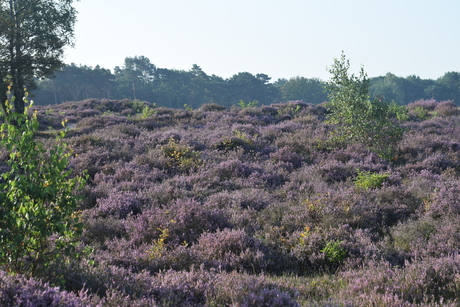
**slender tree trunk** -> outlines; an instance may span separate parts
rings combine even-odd
[[[14,104],[14,112],[21,114],[24,114],[24,97],[25,93],[24,88],[24,81],[23,72],[21,67],[22,55],[21,47],[19,43],[20,41],[20,35],[21,35],[19,31],[20,27],[17,15],[18,12],[16,0],[10,0],[10,12],[11,32],[9,44],[9,50],[11,62],[10,65],[10,73],[12,84],[12,93],[15,97]]]
[[[135,84],[133,81],[132,85],[133,93],[134,100],[136,100],[136,91]]]

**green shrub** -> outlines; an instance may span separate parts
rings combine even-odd
[[[355,179],[355,186],[360,188],[369,189],[375,189],[381,187],[383,183],[387,181],[390,175],[386,174],[380,174],[369,172],[362,171],[358,170],[358,174],[356,178]]]
[[[202,165],[202,161],[199,153],[188,146],[179,144],[177,140],[171,138],[168,142],[168,144],[164,145],[162,148],[163,153],[168,160],[168,166],[172,168],[177,168],[183,171],[188,171],[193,168],[197,168]]]
[[[426,248],[428,241],[432,235],[436,233],[436,225],[434,220],[430,218],[423,218],[425,219],[414,220],[410,220],[392,227],[390,230],[391,237],[392,237],[394,246],[397,251],[401,251],[407,253],[413,251],[413,249],[422,246]]]
[[[428,119],[429,115],[429,111],[424,108],[420,106],[417,106],[413,111],[413,112],[417,118],[421,120],[425,120]]]
[[[342,242],[338,240],[333,240],[335,241],[327,241],[325,246],[320,252],[324,253],[325,255],[325,259],[331,263],[336,264],[341,262],[346,258],[347,254],[347,250],[342,246]]]
[[[251,107],[257,107],[259,104],[259,102],[255,100],[251,102],[246,102],[242,100],[241,99],[238,103],[238,106],[243,109]]]
[[[389,111],[395,116],[398,121],[403,122],[409,120],[408,110],[407,109],[405,105],[399,105],[393,101],[389,105]]]
[[[146,118],[148,118],[155,114],[156,114],[157,111],[155,109],[148,106],[144,106],[142,110],[142,115],[141,117],[145,119]]]

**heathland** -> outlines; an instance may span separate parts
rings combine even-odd
[[[382,157],[368,147],[330,139],[335,126],[327,120],[329,109],[323,104],[310,104],[298,101],[260,106],[242,105],[231,107],[205,103],[200,108],[172,109],[136,100],[89,99],[50,106],[34,106],[40,126],[35,139],[50,147],[55,141],[54,134],[66,123],[67,131],[64,141],[72,151],[67,168],[74,174],[87,173],[88,178],[83,189],[74,191],[82,197],[78,205],[84,228],[77,249],[79,257],[63,256],[37,268],[32,279],[0,272],[0,301],[5,305],[21,300],[35,306],[88,306],[250,306],[456,306],[460,285],[460,140],[460,111],[451,101],[420,100],[404,106],[404,115],[398,120],[403,132],[391,157]],[[0,171],[7,172],[8,151],[2,149]]]

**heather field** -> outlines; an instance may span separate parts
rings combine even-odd
[[[407,115],[401,122],[404,133],[391,159],[385,159],[363,146],[330,141],[334,126],[326,121],[328,109],[322,104],[317,105],[296,101],[255,107],[247,104],[228,108],[215,104],[206,104],[197,109],[168,109],[140,101],[93,99],[50,106],[36,106],[41,131],[37,135],[47,146],[55,142],[54,134],[65,121],[68,131],[64,140],[73,151],[69,166],[74,174],[88,173],[88,179],[83,189],[74,192],[82,196],[79,206],[84,231],[79,241],[79,257],[62,257],[36,270],[33,279],[0,271],[0,306],[308,306],[458,306],[460,287],[460,111],[452,101],[419,100],[406,106]],[[0,159],[6,161],[8,152],[2,148]],[[0,173],[7,170],[6,164],[0,161]]]

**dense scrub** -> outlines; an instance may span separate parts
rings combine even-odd
[[[16,276],[0,275],[0,304],[13,307],[18,299],[55,306],[236,306],[420,306],[456,305],[460,286],[460,168],[460,119],[457,107],[451,102],[419,101],[407,106],[408,116],[403,125],[404,133],[394,156],[387,160],[358,145],[335,144],[329,140],[334,127],[325,121],[327,111],[325,107],[296,101],[268,106],[227,109],[210,103],[196,110],[168,109],[137,101],[86,100],[36,109],[42,130],[39,137],[50,143],[48,127],[59,129],[61,121],[66,120],[69,128],[66,140],[74,152],[69,165],[76,174],[86,170],[89,176],[80,205],[84,222],[84,231],[79,248],[94,251],[77,260],[60,259],[29,280]],[[1,159],[8,158],[3,149]],[[7,171],[3,161],[0,170]]]

